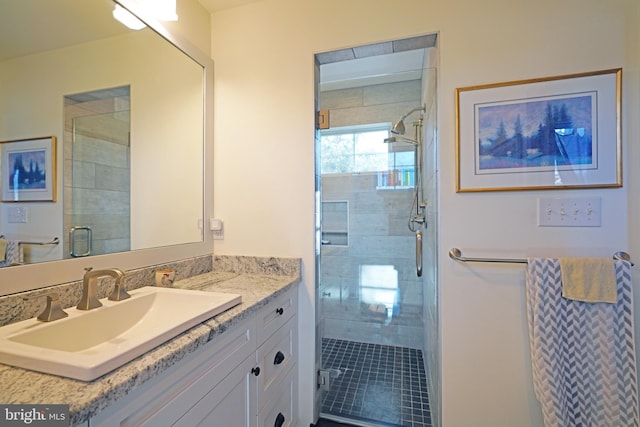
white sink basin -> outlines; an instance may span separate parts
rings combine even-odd
[[[129,292],[132,298],[117,302],[101,299],[103,306],[89,311],[84,311],[73,308],[65,309],[69,317],[51,322],[42,322],[32,319],[0,327],[0,362],[5,364],[86,381],[90,381],[126,363],[194,326],[240,303],[242,296],[234,294],[154,287],[143,287]]]

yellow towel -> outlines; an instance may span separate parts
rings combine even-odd
[[[6,259],[6,253],[8,244],[8,240],[6,239],[0,239],[0,262],[4,262]]]
[[[562,295],[564,298],[586,302],[596,302],[617,303],[616,277],[614,262],[612,259],[600,258],[559,258],[561,270],[562,280]]]

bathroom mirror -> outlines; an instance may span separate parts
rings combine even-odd
[[[0,202],[0,234],[10,241],[21,242],[22,256],[14,265],[0,268],[0,295],[81,279],[85,267],[117,267],[129,269],[211,253],[211,237],[203,231],[203,219],[208,215],[211,199],[207,176],[211,174],[207,153],[210,148],[210,113],[212,79],[210,58],[125,0],[118,2],[137,14],[147,26],[137,31],[131,30],[113,18],[114,2],[110,0],[0,0],[0,141],[19,141],[15,144],[0,144],[26,150],[20,142],[41,138],[53,139],[53,161],[43,167],[57,178],[52,180],[53,201],[26,201],[18,195],[15,200]],[[70,230],[78,227],[92,232],[76,235],[74,255],[70,247]],[[9,186],[7,165],[0,161],[0,185]],[[60,244],[51,244],[57,237]]]

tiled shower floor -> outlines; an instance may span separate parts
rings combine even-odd
[[[323,339],[322,354],[323,368],[329,370],[331,375],[331,390],[324,396],[321,413],[380,425],[412,427],[432,427],[422,352],[416,349],[333,339]]]

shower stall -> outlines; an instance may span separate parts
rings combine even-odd
[[[67,237],[63,239],[65,259],[125,251],[131,248],[130,214],[130,86],[122,86],[65,96],[65,170],[64,227]]]
[[[436,273],[436,88],[435,39],[434,35],[416,40],[420,47],[362,59],[369,64],[358,64],[358,60],[333,62],[330,55],[317,54],[319,65],[318,105],[320,109],[328,110],[331,126],[319,132],[316,143],[318,186],[317,304],[319,391],[320,417],[362,426],[395,426],[422,427],[438,425],[439,392],[438,327]],[[344,68],[366,69],[370,74],[344,80],[332,80],[333,75],[344,75]],[[394,69],[383,78],[374,63],[380,61],[394,65],[407,64],[403,70]]]

